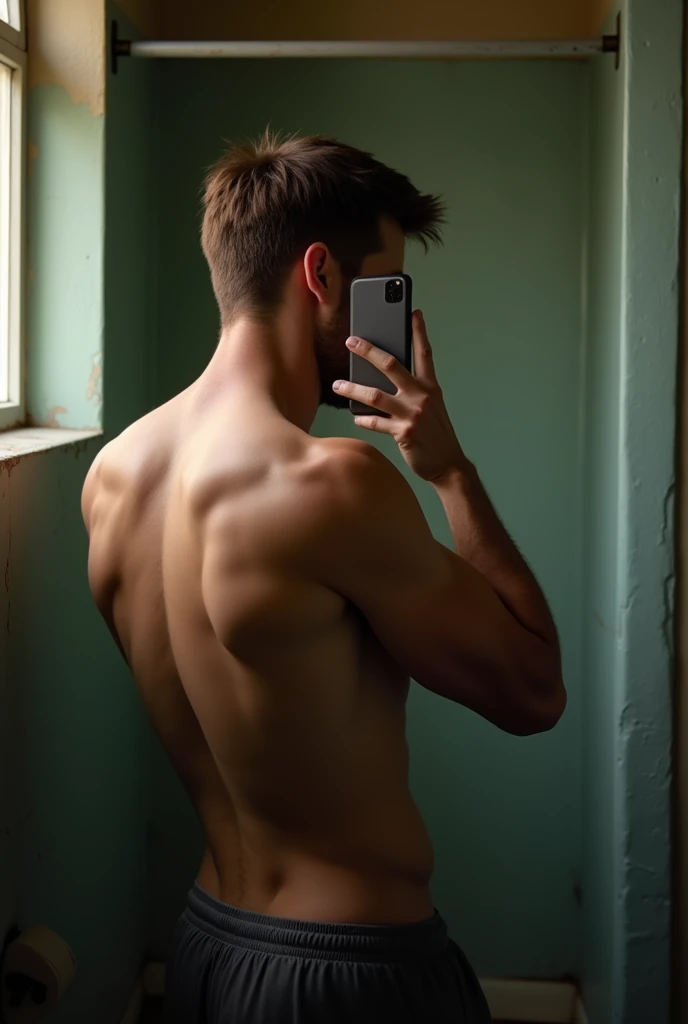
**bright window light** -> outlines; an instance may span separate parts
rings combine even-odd
[[[23,48],[23,25],[19,0],[0,0],[0,428],[22,423],[24,414],[22,379],[24,283],[24,243],[23,188],[25,161],[24,104],[26,55]]]

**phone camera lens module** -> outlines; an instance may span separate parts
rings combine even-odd
[[[403,284],[402,280],[397,279],[387,281],[385,289],[385,300],[389,303],[398,303],[402,301],[403,297]]]

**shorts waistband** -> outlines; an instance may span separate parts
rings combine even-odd
[[[230,906],[216,899],[196,884],[190,891],[184,918],[202,932],[216,937],[230,945],[274,954],[316,959],[367,962],[392,962],[423,959],[443,953],[449,941],[445,922],[437,912],[424,921],[398,925],[349,924],[314,922],[275,917]]]

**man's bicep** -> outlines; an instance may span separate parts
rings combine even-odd
[[[326,560],[332,574],[329,582],[336,590],[358,607],[383,645],[406,672],[426,687],[490,716],[492,700],[489,689],[506,657],[505,645],[514,629],[506,610],[482,576],[434,539],[420,506],[409,485],[390,464],[365,467],[339,520],[337,535]]]
[[[426,688],[493,719],[502,683],[503,668],[508,662],[515,629],[500,601],[483,578],[462,560],[430,537],[410,556],[400,555],[397,562],[398,571],[389,578],[377,573],[361,579],[354,600],[381,643],[409,675]]]

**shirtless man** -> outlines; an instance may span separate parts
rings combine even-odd
[[[454,433],[438,386],[423,318],[414,314],[415,376],[363,340],[347,340],[348,290],[353,275],[395,274],[402,270],[405,237],[437,241],[442,204],[369,155],[332,140],[309,137],[282,141],[269,138],[234,149],[209,173],[202,238],[222,319],[221,340],[206,370],[188,389],[134,424],[99,454],[84,485],[83,512],[90,538],[89,579],[95,600],[133,673],[149,716],[199,814],[208,847],[175,935],[167,972],[166,1020],[175,1024],[462,1024],[483,1024],[490,1019],[477,979],[431,903],[432,849],[409,789],[405,713],[409,679],[473,710],[507,732],[523,735],[553,728],[566,706],[557,634],[541,590],[501,524]],[[457,554],[434,541],[411,487],[376,449],[359,440],[311,437],[308,433],[320,402],[344,408],[352,397],[385,414],[359,420],[362,427],[392,434],[411,469],[436,489],[447,513]],[[383,370],[399,390],[394,398],[346,383],[350,347]]]

